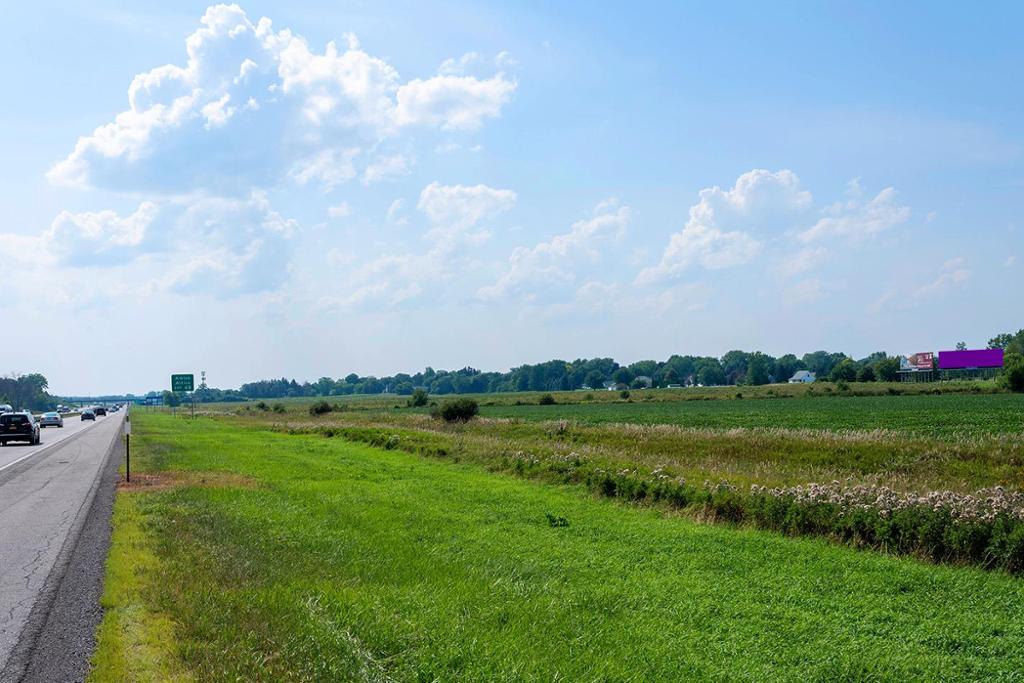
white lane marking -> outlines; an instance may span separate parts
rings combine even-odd
[[[31,457],[63,443],[92,427],[96,426],[97,422],[95,422],[91,425],[88,425],[74,432],[51,443],[40,446],[39,448],[12,462],[0,467],[0,471],[7,469]]]

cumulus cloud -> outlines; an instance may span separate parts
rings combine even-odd
[[[500,73],[488,78],[443,74],[403,82],[391,64],[364,51],[351,35],[343,49],[331,41],[321,53],[310,47],[305,39],[287,29],[275,30],[267,17],[253,23],[238,5],[209,6],[195,31],[185,40],[185,64],[160,66],[135,76],[128,89],[128,109],[79,139],[71,153],[53,166],[48,175],[53,182],[78,186],[94,186],[117,191],[147,191],[175,194],[197,191],[247,193],[252,186],[269,187],[291,171],[298,182],[321,181],[330,186],[356,176],[345,163],[356,158],[341,150],[367,148],[412,126],[473,131],[487,118],[498,116],[517,86]]]
[[[971,277],[971,271],[965,267],[963,258],[958,257],[950,260],[945,263],[940,274],[936,279],[915,289],[912,295],[915,299],[920,299],[941,293],[951,288],[963,285]]]
[[[363,174],[363,185],[369,185],[378,182],[392,180],[408,174],[411,169],[411,164],[407,157],[400,154],[377,156],[366,168]]]
[[[435,181],[424,188],[421,192],[417,206],[434,226],[426,236],[439,248],[448,249],[460,242],[478,243],[487,237],[488,233],[473,231],[480,223],[509,210],[516,204],[517,196],[513,190],[492,188],[482,184],[473,186],[455,185],[442,185]]]
[[[510,100],[517,85],[500,73],[491,78],[483,80],[468,76],[438,76],[425,80],[415,79],[400,87],[397,93],[396,121],[401,125],[421,125],[437,127],[446,130],[477,130],[482,124],[484,119],[498,116],[501,110]]]
[[[582,257],[596,257],[601,247],[619,240],[624,235],[630,221],[630,209],[612,201],[603,202],[596,207],[592,217],[573,223],[568,231],[529,248],[517,247],[510,257],[505,271],[493,284],[479,288],[477,297],[484,300],[493,300],[514,296],[521,296],[532,301],[542,291],[551,293],[552,289],[571,284],[577,279],[572,266]]]
[[[128,257],[140,247],[159,212],[156,203],[146,201],[141,204],[135,212],[122,216],[111,210],[77,213],[62,210],[43,234],[42,243],[57,256],[62,264],[74,266],[83,266],[115,264]]]
[[[257,192],[242,200],[208,197],[177,198],[160,202],[144,201],[133,211],[124,215],[112,210],[77,213],[62,211],[44,232],[35,236],[18,236],[38,257],[35,261],[16,264],[20,269],[45,268],[54,276],[60,275],[56,266],[80,271],[103,266],[106,286],[115,286],[119,280],[125,287],[134,286],[152,291],[207,292],[219,297],[231,297],[276,289],[283,284],[288,274],[292,240],[297,228],[297,223],[273,210],[265,196]],[[12,243],[12,235],[0,235],[5,244]],[[85,280],[96,279],[93,273]]]
[[[708,269],[719,269],[745,264],[760,252],[762,245],[756,234],[786,224],[810,206],[813,196],[801,188],[797,175],[788,169],[774,172],[756,169],[740,175],[732,189],[724,190],[717,186],[700,190],[698,203],[690,207],[689,218],[683,230],[673,235],[658,264],[643,270],[637,277],[637,284],[650,284],[675,278],[696,264]]]
[[[327,212],[329,217],[334,218],[341,218],[348,217],[351,213],[351,208],[347,202],[341,202],[340,204],[328,207]]]
[[[800,233],[799,237],[804,243],[826,238],[843,238],[860,239],[875,235],[907,221],[911,213],[908,207],[899,205],[896,200],[897,193],[894,188],[889,187],[884,189],[868,201],[855,197],[843,202],[838,202],[827,209],[824,216],[808,229]]]

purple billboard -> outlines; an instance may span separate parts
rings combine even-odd
[[[998,368],[1003,366],[1003,349],[991,349],[944,351],[939,351],[939,369],[943,370],[958,369],[991,368]]]

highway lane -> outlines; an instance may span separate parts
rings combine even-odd
[[[47,427],[40,430],[41,441],[39,445],[30,446],[22,442],[13,442],[0,448],[0,472],[9,467],[14,463],[35,453],[46,449],[46,447],[67,439],[96,423],[89,421],[82,422],[79,416],[66,417],[64,428]],[[119,413],[112,416],[116,418]],[[101,416],[98,420],[104,420]]]
[[[47,579],[69,537],[73,539],[91,501],[100,472],[112,445],[120,433],[124,412],[97,419],[95,423],[67,420],[65,429],[49,428],[42,430],[42,445],[29,447],[14,443],[0,448],[0,671],[4,670]]]

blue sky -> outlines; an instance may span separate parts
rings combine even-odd
[[[946,4],[691,3],[604,6],[587,3],[254,3],[221,7],[200,3],[42,3],[5,8],[11,35],[1,47],[9,94],[1,111],[0,276],[7,293],[0,306],[9,371],[43,371],[61,392],[139,391],[163,386],[169,372],[205,370],[216,387],[269,376],[385,374],[430,366],[502,369],[526,362],[600,355],[627,361],[686,353],[719,355],[732,348],[799,353],[824,348],[861,356],[876,350],[902,353],[984,343],[995,332],[1020,328],[1024,260],[1024,103],[1020,5],[1006,2],[979,10]]]

